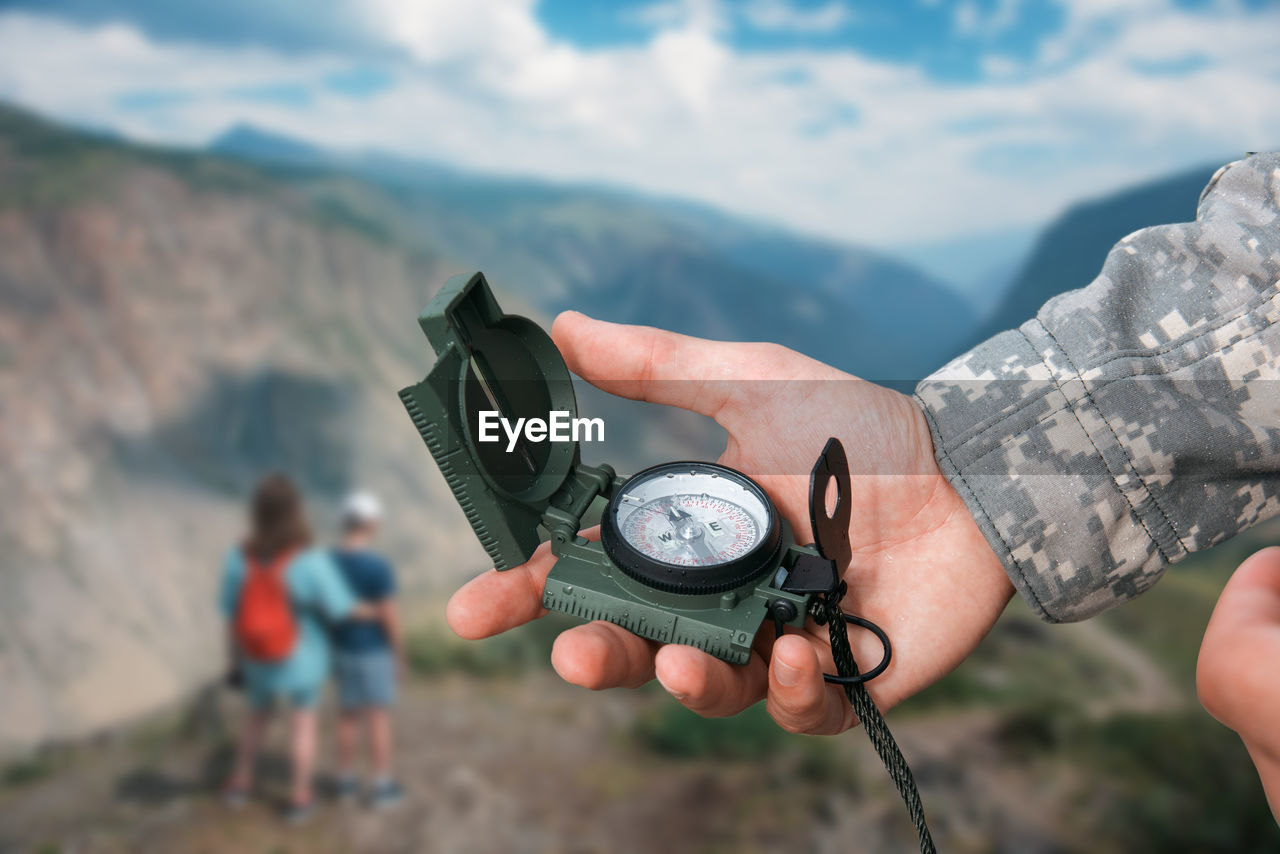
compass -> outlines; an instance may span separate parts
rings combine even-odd
[[[499,571],[524,564],[546,539],[556,560],[545,581],[542,606],[587,620],[606,620],[654,641],[692,645],[729,662],[748,662],[760,625],[803,627],[817,597],[837,590],[840,570],[848,563],[848,501],[841,501],[839,518],[816,515],[832,472],[812,478],[823,494],[810,500],[816,544],[801,545],[763,488],[744,473],[722,465],[690,461],[670,462],[621,478],[609,464],[584,464],[577,442],[541,443],[515,441],[509,446],[484,442],[480,413],[514,423],[558,413],[569,419],[577,415],[572,380],[559,352],[545,331],[532,321],[502,312],[482,273],[450,279],[418,319],[436,352],[436,363],[423,381],[401,390],[400,397],[476,535]],[[599,542],[582,536],[583,519],[603,506]],[[842,495],[850,489],[842,450],[839,455]],[[819,461],[824,466],[836,458],[830,445]]]
[[[712,593],[732,589],[760,575],[770,565],[776,563],[780,536],[779,515],[765,492],[747,476],[723,465],[695,462],[678,462],[654,466],[631,477],[615,492],[602,517],[601,542],[608,556],[629,576],[658,589],[686,593]]]

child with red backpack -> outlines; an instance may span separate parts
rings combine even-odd
[[[325,550],[310,547],[311,536],[305,519],[301,495],[289,479],[279,474],[266,477],[257,487],[251,501],[249,536],[225,558],[220,606],[228,621],[232,660],[239,663],[252,712],[240,731],[233,768],[224,790],[224,797],[232,806],[243,803],[251,790],[256,757],[276,706],[284,702],[290,705],[292,782],[288,818],[295,823],[307,819],[314,810],[312,779],[316,748],[316,704],[330,669],[328,623],[366,616]]]

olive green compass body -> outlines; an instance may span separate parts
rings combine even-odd
[[[527,436],[486,436],[485,418],[548,420],[554,412],[576,420],[576,404],[570,374],[549,335],[531,320],[502,313],[482,273],[451,278],[418,318],[436,354],[436,363],[423,381],[400,391],[400,397],[476,535],[499,571],[525,563],[545,539],[556,559],[544,586],[543,606],[587,620],[606,620],[653,641],[691,645],[729,662],[745,663],[762,622],[803,626],[814,595],[833,589],[836,569],[813,547],[798,545],[766,493],[749,477],[728,467],[702,462],[673,462],[647,469],[629,478],[619,477],[611,466],[583,464],[578,441],[530,441]],[[582,536],[582,520],[593,504],[605,503],[598,542]]]

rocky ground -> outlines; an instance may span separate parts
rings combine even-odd
[[[757,711],[730,721],[705,722],[679,717],[674,703],[656,690],[587,693],[563,684],[548,670],[536,668],[481,678],[453,673],[413,676],[399,709],[400,771],[410,792],[407,802],[385,813],[329,802],[312,822],[294,829],[279,817],[287,785],[281,730],[265,760],[259,795],[245,809],[227,810],[215,795],[228,758],[227,733],[241,711],[239,696],[213,688],[189,710],[64,756],[0,789],[0,852],[119,852],[447,852],[461,854],[572,852],[578,854],[894,851],[911,850],[913,842],[903,810],[860,730],[827,740],[785,736]],[[1008,718],[994,707],[948,708],[891,714],[891,723],[914,767],[941,849],[949,852],[1101,850],[1065,806],[1091,788],[1086,772],[1068,762],[1039,758],[1022,761],[1008,742]],[[1106,682],[1116,686],[1092,712],[1101,716],[1178,700],[1158,668],[1138,651],[1093,625],[1067,629],[1058,652],[1083,659],[1091,648],[1124,663]]]

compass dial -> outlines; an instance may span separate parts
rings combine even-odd
[[[602,523],[602,541],[611,558],[631,576],[660,589],[682,589],[692,593],[727,589],[752,578],[768,563],[778,543],[778,521],[775,509],[761,488],[744,475],[726,467],[704,463],[673,463],[651,468],[632,477],[614,494]]]
[[[740,505],[718,496],[705,492],[677,494],[655,499],[642,504],[629,513],[621,528],[622,536],[634,547],[652,559],[679,566],[702,566],[722,563],[744,556],[758,543],[760,538],[760,512],[755,517]],[[633,495],[632,501],[640,500]]]

